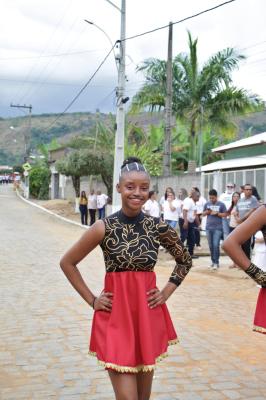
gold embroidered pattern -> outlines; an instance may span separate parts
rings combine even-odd
[[[159,221],[159,219],[144,215],[136,222],[129,223],[122,222],[119,212],[105,219],[105,236],[101,244],[107,272],[136,271],[153,271],[155,265],[158,257],[158,251],[160,244],[167,249],[174,258],[176,263],[173,273],[171,274],[170,281],[180,286],[180,284],[189,271],[192,265],[191,258],[187,250],[183,245],[175,230],[165,223]]]

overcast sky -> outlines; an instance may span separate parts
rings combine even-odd
[[[84,19],[91,20],[105,31],[114,43],[120,37],[120,12],[105,0],[1,0],[0,67],[0,117],[15,116],[22,115],[21,111],[10,107],[10,103],[32,105],[34,114],[62,112],[88,80],[110,49],[110,44],[106,36],[94,26],[85,23]],[[187,30],[191,31],[193,37],[198,37],[198,56],[201,63],[217,51],[227,47],[237,47],[247,56],[247,60],[241,63],[240,70],[234,74],[235,84],[259,95],[266,101],[266,26],[265,22],[266,8],[266,0],[237,0],[216,10],[174,26],[173,39],[173,53],[187,52]],[[224,2],[223,0],[126,0],[126,37],[147,31],[176,21]],[[165,59],[167,54],[167,42],[168,30],[164,29],[126,42],[126,71],[128,80],[125,94],[131,98],[143,82],[143,76],[135,71],[136,66],[146,58],[153,57]],[[107,61],[87,88],[68,111],[94,111],[98,107],[102,112],[115,111],[115,101],[114,90],[117,84],[117,71],[112,53]],[[120,0],[112,0],[120,8]]]

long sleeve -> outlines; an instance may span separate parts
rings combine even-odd
[[[184,246],[175,230],[167,224],[162,221],[159,225],[159,237],[160,243],[164,248],[168,250],[170,254],[175,258],[176,264],[172,273],[169,279],[169,281],[173,283],[178,287],[182,282],[188,273],[192,266],[192,260],[190,255],[188,251]]]

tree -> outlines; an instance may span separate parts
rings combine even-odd
[[[225,49],[216,53],[200,68],[198,61],[197,48],[198,39],[194,40],[188,31],[188,39],[189,53],[179,53],[173,60],[173,111],[177,117],[188,125],[189,139],[190,143],[189,160],[196,161],[197,156],[196,152],[199,131],[208,125],[222,133],[229,129],[234,131],[231,117],[236,114],[258,109],[263,106],[261,101],[256,95],[249,95],[245,89],[237,89],[232,82],[232,72],[239,67],[239,63],[245,57],[232,48]],[[132,110],[134,112],[147,108],[152,111],[158,110],[165,107],[166,87],[166,61],[155,59],[146,59],[136,70],[145,74],[146,82],[133,99]]]

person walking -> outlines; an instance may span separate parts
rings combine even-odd
[[[88,208],[90,216],[90,226],[94,224],[96,217],[97,201],[97,197],[94,191],[94,189],[92,189],[88,197]]]
[[[175,194],[174,192],[169,192],[166,199],[163,204],[164,221],[169,224],[172,228],[176,229],[177,224],[178,224],[179,217],[181,213],[181,207],[182,203],[180,199],[176,199]]]
[[[261,288],[258,296],[254,319],[253,326],[253,330],[260,333],[266,334],[266,272],[250,261],[250,260],[243,248],[243,244],[247,242],[257,231],[261,230],[263,234],[265,244],[266,246],[266,204],[263,204],[248,216],[226,239],[223,244],[223,249],[236,264],[244,270],[246,274],[250,276]]]
[[[101,192],[101,190],[97,190],[97,200],[98,218],[100,219],[104,219],[105,217],[105,208],[107,203],[108,197],[107,195]]]
[[[159,218],[160,216],[160,209],[159,204],[157,201],[157,195],[155,191],[150,191],[149,194],[149,198],[143,207],[143,211],[146,212],[144,213],[153,217]]]
[[[85,191],[82,191],[80,195],[79,202],[79,208],[81,216],[81,224],[84,225],[88,225],[87,219],[88,217],[88,208],[87,210],[88,200]]]
[[[165,303],[181,283],[191,268],[191,259],[187,250],[183,245],[174,229],[164,222],[143,213],[142,208],[148,197],[150,181],[149,175],[139,159],[131,157],[123,162],[117,189],[121,196],[122,209],[103,220],[98,220],[62,258],[60,262],[61,268],[72,285],[83,298],[94,310],[90,344],[90,354],[97,357],[100,363],[108,372],[117,400],[149,399],[150,395],[155,365],[161,358],[166,357],[168,345],[176,343],[177,336]],[[83,279],[76,265],[98,245],[102,248],[106,271],[104,288],[99,295],[94,295]],[[176,264],[168,281],[162,290],[157,288],[154,267],[156,263],[160,244],[164,246],[175,259]]]
[[[203,216],[207,216],[206,227],[206,233],[209,247],[211,255],[211,263],[210,267],[213,272],[219,268],[220,246],[220,241],[222,237],[223,232],[223,228],[222,219],[227,216],[227,212],[226,207],[224,203],[218,200],[218,195],[216,189],[211,189],[209,192],[209,199],[204,206],[203,212]]]
[[[244,184],[244,197],[239,199],[239,200],[236,206],[236,220],[238,224],[240,224],[244,222],[255,210],[259,205],[258,201],[255,196],[252,195],[252,185],[248,184]],[[252,234],[251,237],[247,239],[248,240],[244,243],[242,245],[243,250],[248,258],[251,259],[251,244]]]

